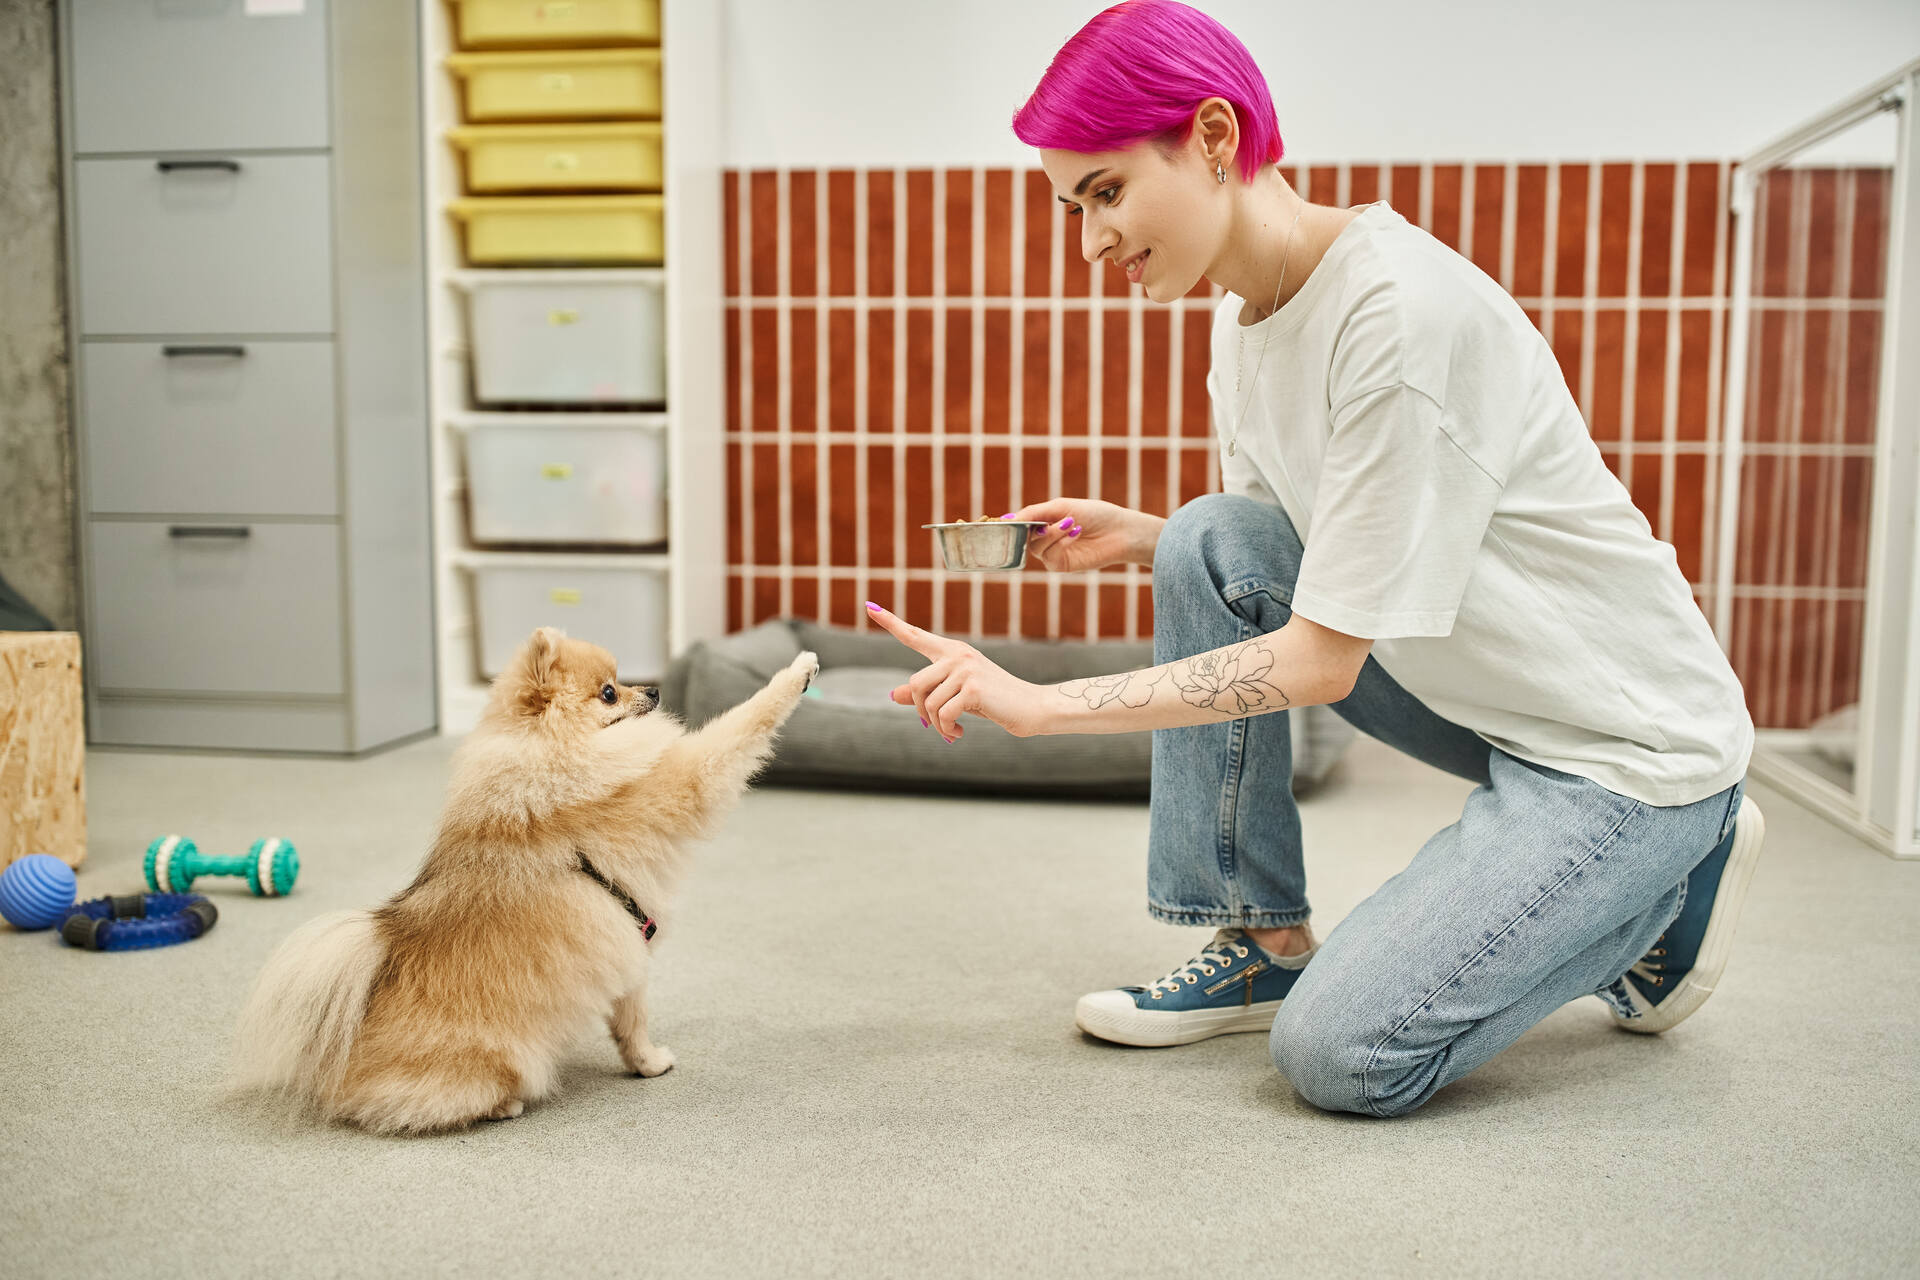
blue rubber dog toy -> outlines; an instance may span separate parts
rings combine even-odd
[[[218,915],[215,905],[202,895],[158,893],[113,896],[82,903],[68,911],[61,925],[60,937],[69,946],[98,951],[127,951],[167,946],[197,938],[213,927]]]
[[[75,874],[63,861],[46,854],[31,854],[17,860],[0,873],[0,916],[20,930],[34,930],[48,928],[63,919],[75,901],[77,884]]]

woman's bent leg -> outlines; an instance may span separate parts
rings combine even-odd
[[[1298,925],[1308,919],[1299,814],[1292,795],[1291,714],[1285,711],[1209,725],[1153,731],[1148,910],[1169,923],[1263,929]],[[1259,501],[1230,495],[1208,495],[1178,509],[1162,532],[1154,564],[1155,664],[1175,661],[1276,630],[1288,622],[1303,546],[1284,510]],[[1370,657],[1350,695],[1333,708],[1356,727],[1442,769],[1484,783],[1491,749],[1481,737],[1440,717],[1399,686]],[[1274,677],[1284,692],[1286,672]]]
[[[1494,753],[1490,783],[1473,791],[1459,820],[1430,839],[1407,869],[1358,906],[1326,939],[1273,1023],[1270,1044],[1275,1064],[1307,1099],[1322,1108],[1386,1116],[1412,1111],[1445,1085],[1484,1063],[1561,1004],[1600,991],[1643,956],[1680,910],[1687,873],[1734,823],[1740,786],[1691,805],[1661,808],[1617,795],[1585,779]]]

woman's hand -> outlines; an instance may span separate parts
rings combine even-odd
[[[958,719],[962,713],[972,713],[988,719],[1020,738],[1045,732],[1042,717],[1045,692],[1040,686],[1018,679],[985,658],[970,645],[910,625],[876,604],[866,603],[873,620],[900,641],[929,659],[931,664],[913,675],[907,684],[891,691],[895,704],[915,706],[924,722],[950,742],[964,735]]]
[[[1058,571],[1090,571],[1117,564],[1151,564],[1163,519],[1103,501],[1083,498],[1057,498],[1022,508],[1004,518],[1028,521],[1045,521],[1049,527],[1036,533],[1028,544],[1028,552],[1046,569]]]

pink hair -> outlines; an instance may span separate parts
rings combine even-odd
[[[1189,138],[1194,110],[1208,97],[1222,97],[1233,105],[1241,132],[1236,166],[1250,182],[1262,164],[1280,160],[1284,150],[1267,83],[1242,42],[1216,20],[1176,0],[1124,0],[1094,16],[1060,48],[1030,98],[1013,117],[1013,131],[1021,141],[1034,147],[1088,153],[1118,150],[1142,140],[1177,146]]]

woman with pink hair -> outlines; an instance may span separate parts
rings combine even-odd
[[[1080,224],[1084,257],[1113,265],[1157,303],[1178,304],[1204,277],[1227,290],[1214,318],[1209,385],[1225,487],[1162,519],[1086,498],[1056,498],[1011,514],[1050,523],[1034,552],[1053,571],[1136,563],[1153,567],[1156,667],[1048,687],[1017,680],[962,642],[929,633],[869,604],[875,621],[930,660],[895,696],[950,742],[971,713],[1016,734],[1154,732],[1147,907],[1157,919],[1216,930],[1197,955],[1154,981],[1083,995],[1075,1019],[1088,1034],[1131,1045],[1178,1045],[1230,1032],[1268,1031],[1273,1061],[1306,1099],[1323,1108],[1386,1116],[1410,1112],[1568,1001],[1597,994],[1624,1029],[1662,1032],[1695,1011],[1718,982],[1763,833],[1759,810],[1742,795],[1754,734],[1742,691],[1675,562],[1602,460],[1546,341],[1496,282],[1383,203],[1343,209],[1303,200],[1276,166],[1284,151],[1266,81],[1241,42],[1212,18],[1172,0],[1129,0],[1097,15],[1062,47],[1013,123]],[[1400,750],[1477,783],[1459,816],[1317,944],[1310,926],[1286,709],[1321,704]]]

